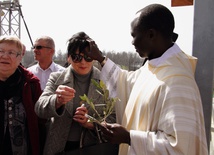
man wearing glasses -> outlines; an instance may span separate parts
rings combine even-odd
[[[35,60],[39,62],[38,63],[28,68],[29,72],[30,71],[40,79],[41,88],[43,91],[45,87],[48,79],[51,72],[63,71],[65,68],[53,62],[53,58],[55,51],[55,45],[54,41],[51,37],[47,36],[44,36],[37,38],[33,47],[32,47],[34,51]]]

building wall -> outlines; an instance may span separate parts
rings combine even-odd
[[[197,57],[198,58],[198,62],[196,70],[196,80],[198,84],[200,90],[203,106],[205,122],[206,134],[208,144],[208,148],[210,146],[211,136],[211,121],[212,107],[213,85],[213,73],[214,51],[214,22],[213,18],[214,10],[214,1],[212,0],[195,0],[194,5],[194,19],[193,40],[193,55]]]

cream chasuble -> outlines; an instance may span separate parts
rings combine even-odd
[[[204,120],[201,100],[199,91],[194,78],[194,73],[197,59],[182,52],[178,46],[175,43],[171,48],[166,51],[161,57],[148,62],[138,70],[130,72],[122,70],[109,59],[102,70],[101,79],[106,82],[107,86],[111,93],[110,95],[119,97],[121,101],[116,104],[117,122],[129,130],[131,138],[131,147],[126,144],[121,144],[119,154],[122,155],[199,155],[207,155],[208,151],[204,124]]]

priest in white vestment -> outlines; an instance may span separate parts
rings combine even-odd
[[[120,144],[120,148],[119,155],[208,155],[208,150],[206,138],[203,112],[200,94],[194,75],[197,61],[195,57],[185,54],[176,43],[174,43],[170,37],[173,32],[174,26],[174,18],[170,11],[164,6],[157,4],[152,4],[139,11],[140,15],[134,19],[131,25],[131,32],[133,39],[132,43],[141,57],[147,57],[148,61],[138,70],[129,72],[121,69],[109,59],[100,56],[99,51],[94,41],[90,41],[91,49],[87,54],[100,62],[103,67],[102,69],[101,78],[107,85],[110,92],[113,97],[117,96],[121,101],[116,104],[117,124],[106,124],[107,129],[102,129],[105,137],[111,142]]]

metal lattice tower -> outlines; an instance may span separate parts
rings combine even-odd
[[[15,35],[20,38],[20,26],[21,16],[20,7],[21,7],[18,1],[19,0],[3,0],[5,1],[0,1],[0,35]]]

